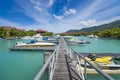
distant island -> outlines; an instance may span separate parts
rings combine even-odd
[[[74,29],[69,30],[64,33],[61,33],[61,35],[71,35],[75,36],[86,35],[84,36],[88,35],[92,35],[90,34],[96,35],[100,37],[114,38],[119,38],[120,40],[120,20],[118,20],[105,24],[97,26],[95,26],[87,28],[78,29],[72,30]]]

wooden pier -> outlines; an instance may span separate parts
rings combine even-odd
[[[86,80],[86,75],[87,71],[86,73],[87,69],[86,64],[89,64],[94,70],[98,72],[98,74],[103,76],[105,78],[103,79],[110,80],[114,80],[114,79],[100,69],[91,63],[86,59],[85,59],[83,55],[74,51],[70,51],[72,50],[71,47],[68,51],[68,48],[64,39],[65,38],[60,38],[58,47],[56,48],[50,57],[46,62],[42,68],[35,77],[34,80],[41,80],[42,76],[47,69],[48,69],[49,76],[49,80]],[[84,59],[85,63],[84,62],[85,67],[82,70],[82,67],[80,71],[76,69],[77,64],[80,64],[80,58]],[[77,57],[74,57],[75,56]],[[72,58],[73,57],[75,58]]]
[[[70,58],[70,54],[69,54],[67,45],[64,39],[62,37],[60,40],[60,45],[57,58],[55,68],[53,75],[52,80],[82,80],[78,74],[77,70],[75,68],[74,61]]]
[[[60,39],[60,47],[58,53],[58,55],[55,68],[53,76],[53,79],[51,80],[70,80],[70,78],[69,74],[66,60],[65,56],[67,52],[67,47],[64,40],[62,39]]]

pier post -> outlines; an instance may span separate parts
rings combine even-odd
[[[45,64],[49,58],[51,56],[52,52],[44,52],[44,60],[43,64]]]

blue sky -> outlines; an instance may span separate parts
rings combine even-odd
[[[36,30],[37,29],[43,29],[57,33],[58,32],[62,32],[66,31],[70,29],[79,29],[98,25],[111,22],[112,21],[120,19],[120,0],[0,0],[0,26],[14,26],[18,28],[27,29],[27,30],[32,29]]]

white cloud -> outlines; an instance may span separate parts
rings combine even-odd
[[[72,14],[76,14],[76,10],[74,9],[69,9],[69,12]]]
[[[39,6],[40,5],[42,4],[38,1],[36,0],[29,0],[34,4]]]
[[[107,10],[106,9],[106,6],[108,8],[109,7],[114,4],[115,4],[115,1],[108,2],[107,0],[102,1],[104,0],[96,0],[92,2],[87,5],[87,6],[80,10],[78,11],[77,9],[77,13],[80,13],[78,14],[77,14],[73,17],[70,19],[69,18],[65,20],[66,22],[75,26],[80,26],[78,27],[82,26],[80,27],[85,26],[89,26],[93,24],[93,26],[96,22],[97,24],[96,19],[98,22],[98,18],[104,18],[106,16],[111,15],[109,14],[116,13],[116,11],[120,11],[118,6],[117,9],[113,8],[115,9]],[[65,6],[64,11],[66,11],[66,15],[69,14],[70,14],[66,8]],[[106,10],[106,11],[104,13],[101,11],[105,10]],[[105,3],[106,3],[106,5],[102,5]],[[108,15],[104,15],[107,14],[108,14]],[[100,9],[100,13],[99,11]]]
[[[63,21],[63,16],[57,16],[54,14],[53,13],[53,17],[58,20],[61,21]]]
[[[54,0],[49,0],[48,7],[52,6],[54,4]]]
[[[120,6],[115,6],[117,7],[114,7],[104,10],[100,12],[95,15],[94,14],[95,18],[99,19],[103,19],[104,17],[104,19],[111,16],[112,17],[114,17],[110,15],[116,15],[114,14],[119,13],[120,9]]]
[[[37,21],[34,23],[47,24],[50,20],[51,19],[50,15],[47,10],[47,6],[42,4],[45,4],[45,2],[42,2],[42,3],[37,0],[30,0],[30,3],[29,0],[25,0],[21,2],[21,0],[16,0],[16,3],[22,8],[18,9],[20,8],[15,9],[20,12],[25,14],[27,16],[31,18],[35,21]]]
[[[34,6],[33,7],[38,11],[42,11],[43,10],[41,6],[42,5],[39,1],[35,0],[30,0],[32,4],[33,2]]]
[[[48,30],[49,29],[49,31],[55,31],[54,27],[53,26],[51,26],[51,24],[48,25],[48,24],[47,25],[42,25],[40,23],[30,24],[29,25],[23,25],[23,24],[21,24],[14,22],[5,19],[0,18],[0,26],[11,26],[11,27],[16,27],[16,28],[25,29],[25,30],[31,30],[32,29],[32,30],[36,30],[36,29],[44,29],[44,30]],[[47,27],[44,27],[44,26],[47,26]],[[49,26],[50,25],[50,26]],[[53,27],[53,28],[52,27]],[[52,30],[53,29],[53,30]]]
[[[85,21],[80,21],[79,26],[88,26],[86,27],[96,25],[96,20],[94,19],[90,19]]]
[[[25,29],[26,27],[21,24],[16,23],[5,19],[0,18],[0,26],[9,26],[14,27],[21,28]]]
[[[95,8],[99,8],[97,7],[101,6],[102,0],[97,0],[85,8],[81,10],[83,11],[80,12],[80,17],[79,15],[80,19],[85,19],[91,16],[92,14],[93,16],[93,14],[97,9]]]
[[[18,24],[15,23],[10,21],[0,18],[0,24],[5,26],[6,25],[13,26]]]
[[[39,11],[40,11],[44,10],[42,8],[38,6],[34,6],[35,9]]]
[[[23,1],[19,0],[16,0],[18,4],[19,4],[22,9],[21,12],[22,12],[26,15],[30,17],[34,20],[36,21],[36,23],[30,26],[31,30],[33,27],[33,29],[38,28],[42,28],[47,30],[49,29],[51,31],[57,32],[59,29],[59,32],[71,29],[80,29],[80,28],[92,26],[100,24],[99,22],[98,24],[98,18],[104,18],[104,17],[109,15],[110,16],[112,15],[110,14],[115,14],[116,12],[119,13],[120,9],[119,7],[114,7],[110,9],[111,4],[113,4],[113,1],[109,2],[106,0],[94,0],[85,7],[82,9],[78,9],[78,7],[74,8],[69,8],[69,9],[67,8],[68,6],[64,8],[64,9],[60,11],[63,12],[63,15],[58,15],[52,14],[53,13],[48,11],[48,10],[54,3],[55,5],[54,0],[24,0]],[[105,21],[104,19],[103,22],[106,21],[104,22],[109,22],[109,20]],[[56,23],[55,19],[58,20]],[[42,27],[43,25],[44,23],[44,28]],[[29,1],[31,2],[29,3],[28,1]],[[107,6],[107,11],[106,9]],[[103,5],[104,4],[106,5]],[[102,22],[101,23],[102,25]]]
[[[64,15],[67,15],[76,14],[76,10],[74,9],[68,9],[68,11],[65,7],[65,10]]]
[[[97,22],[97,26],[98,25],[109,23],[117,20],[120,20],[120,16],[115,16],[111,18],[110,18]]]

